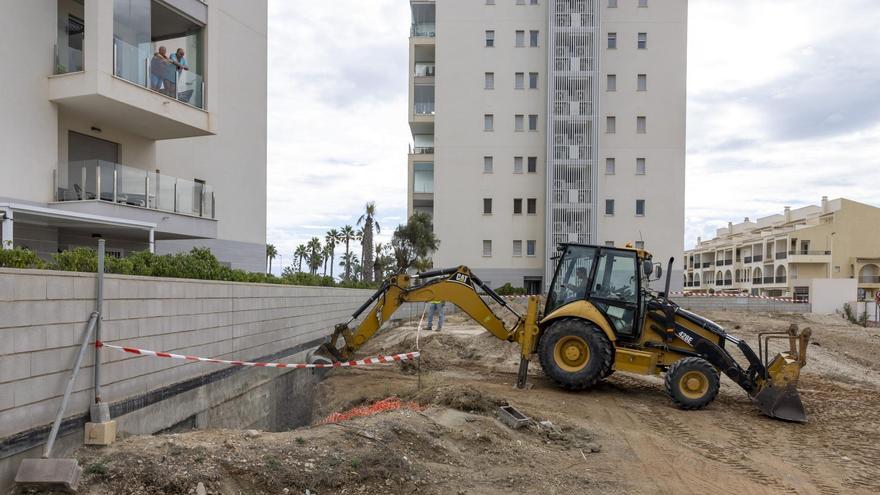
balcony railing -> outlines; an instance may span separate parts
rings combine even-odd
[[[724,265],[731,265],[733,264],[733,260],[731,259],[727,259],[725,260],[724,261]]]
[[[204,109],[205,83],[203,77],[192,70],[180,68],[169,60],[154,55],[150,44],[146,43],[137,47],[114,37],[114,75],[150,90],[175,99],[183,103]]]
[[[787,258],[787,253],[785,252],[778,252],[775,254],[775,258],[778,260],[788,259]]]
[[[60,43],[55,46],[55,62],[54,75],[83,71],[83,50],[65,45],[67,44]]]
[[[414,37],[435,37],[436,27],[434,23],[413,23],[411,26],[411,31],[410,35]]]
[[[702,265],[703,268],[707,268],[711,266],[711,262],[703,262]]]
[[[775,277],[775,282],[778,283],[786,283],[787,279],[787,277],[785,276],[779,276]]]
[[[774,283],[774,277],[770,276],[771,277],[764,277],[763,279],[763,283],[766,284],[770,284]]]
[[[414,110],[415,114],[420,115],[434,115],[435,111],[435,102],[414,102]]]
[[[763,260],[763,256],[761,255],[756,255],[752,257],[753,262],[760,262]]]
[[[760,277],[756,277],[752,279],[752,283],[756,285],[758,285],[762,284],[762,280]]]
[[[722,260],[717,260],[715,263],[716,266],[722,266],[724,265],[724,261]]]
[[[791,250],[787,253],[790,255],[800,255],[815,256],[830,255],[832,251],[828,250],[824,251],[820,250]]]
[[[206,218],[214,218],[215,202],[213,187],[203,183],[179,178],[100,160],[71,161],[58,167],[55,178],[56,202],[97,200]]]
[[[752,257],[750,256],[746,256],[748,257],[744,257],[744,263],[751,263],[752,261]]]
[[[413,154],[433,154],[434,152],[434,147],[432,146],[428,147],[422,146],[417,146],[413,147],[410,147],[410,153]]]
[[[874,284],[880,283],[880,276],[860,276],[858,277],[859,283],[863,283]]]
[[[414,67],[414,77],[435,77],[435,65],[432,61],[432,63],[416,63]]]

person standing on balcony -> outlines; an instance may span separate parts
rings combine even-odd
[[[176,74],[177,76],[176,81],[181,81],[181,75],[184,70],[188,71],[189,69],[187,61],[185,56],[185,52],[183,48],[178,48],[175,53],[172,54],[170,58],[171,62],[176,66]],[[192,94],[192,91],[184,91],[176,95],[183,101],[188,102]]]
[[[168,62],[167,51],[166,47],[160,46],[158,50],[152,57],[150,65],[150,88],[157,91],[161,91],[165,89],[164,87],[166,64]]]

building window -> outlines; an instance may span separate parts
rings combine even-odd
[[[648,0],[638,0],[638,7],[643,8],[649,7],[648,6]]]
[[[492,214],[492,198],[483,198],[483,213],[484,215],[488,215]]]
[[[528,157],[528,167],[527,172],[530,173],[536,173],[537,171],[537,157]]]
[[[646,173],[646,159],[644,158],[637,158],[636,161],[636,175],[645,175]]]
[[[492,241],[490,240],[483,240],[483,256],[486,257],[491,257],[492,255]]]
[[[493,30],[486,30],[485,33],[485,46],[488,47],[494,47],[495,45],[495,31]]]
[[[538,47],[539,30],[530,30],[530,47]]]
[[[524,129],[524,115],[520,114],[516,115],[515,116],[515,131],[518,132],[522,132]]]
[[[490,131],[494,130],[494,115],[492,114],[485,114],[484,117],[484,131]]]
[[[641,249],[643,250],[645,249],[645,245],[644,241],[635,241],[635,246],[637,249]]]
[[[526,242],[527,248],[526,255],[532,257],[536,256],[536,240],[527,240],[527,244]]]
[[[484,156],[484,173],[493,173],[494,166],[493,161],[493,157],[491,156]]]
[[[614,214],[615,201],[612,199],[606,199],[605,202],[605,215],[609,216],[613,216]]]
[[[529,75],[529,89],[537,89],[538,87],[538,73],[536,72],[530,72]]]
[[[525,31],[523,30],[516,30],[515,33],[515,46],[518,47],[524,47],[525,45]]]
[[[615,32],[610,32],[608,33],[607,42],[607,48],[610,49],[616,49],[617,47],[617,33]]]
[[[614,247],[615,244],[614,241],[605,241],[605,246],[608,247]]]
[[[616,172],[616,162],[615,158],[611,157],[607,157],[609,158],[606,158],[606,169],[605,174],[608,175],[614,175]]]
[[[513,214],[516,215],[521,215],[522,213],[522,199],[520,198],[514,198],[513,203]]]
[[[515,73],[515,89],[519,90],[524,89],[524,73],[520,72],[516,72],[518,73]]]
[[[538,123],[538,115],[536,114],[530,114],[529,117],[529,131],[537,131]]]
[[[638,33],[637,38],[637,48],[640,49],[646,49],[647,47],[647,33]]]
[[[614,116],[607,116],[606,119],[606,133],[615,133],[616,131],[616,117]]]
[[[488,90],[494,89],[494,73],[492,72],[486,72],[485,74],[485,78],[484,89],[490,89]]]
[[[636,200],[636,216],[644,216],[645,214],[645,200],[641,199],[637,199],[639,200]]]
[[[616,75],[614,74],[608,74],[606,78],[606,90],[610,92],[612,92],[616,91]]]
[[[519,174],[523,173],[523,157],[514,157],[514,173]]]
[[[532,215],[536,214],[536,198],[528,198],[527,201],[527,214]]]
[[[646,117],[644,116],[638,116],[637,119],[637,133],[643,134],[646,133]]]
[[[522,241],[520,240],[513,240],[513,256],[516,257],[521,257],[522,255]]]
[[[638,74],[637,77],[637,91],[646,91],[647,89],[647,75],[645,74]]]
[[[608,0],[608,8],[617,8],[617,0]]]

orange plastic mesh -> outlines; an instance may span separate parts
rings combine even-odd
[[[381,412],[390,411],[401,409],[407,409],[415,411],[422,411],[424,407],[414,402],[402,402],[398,397],[389,397],[369,405],[356,407],[345,412],[340,413],[334,412],[320,422],[320,424],[337,423],[359,417],[367,417]]]

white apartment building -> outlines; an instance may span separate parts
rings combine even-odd
[[[0,58],[6,60],[0,81],[0,211],[3,245],[30,247],[44,257],[77,246],[95,247],[96,238],[106,238],[108,252],[119,257],[131,251],[151,249],[158,253],[185,251],[195,246],[209,247],[221,261],[235,268],[257,271],[265,270],[266,199],[267,1],[225,0],[18,0],[4,3],[5,14],[0,22]],[[163,46],[168,57],[183,48],[186,70],[154,56]]]
[[[623,245],[629,242],[643,246],[664,262],[683,251],[684,203],[687,0],[411,0],[409,123],[414,138],[408,161],[408,210],[431,213],[441,249],[434,255],[434,266],[468,265],[494,287],[508,283],[538,293],[549,283],[557,244],[564,242]],[[672,280],[680,284],[682,271],[680,263]]]

